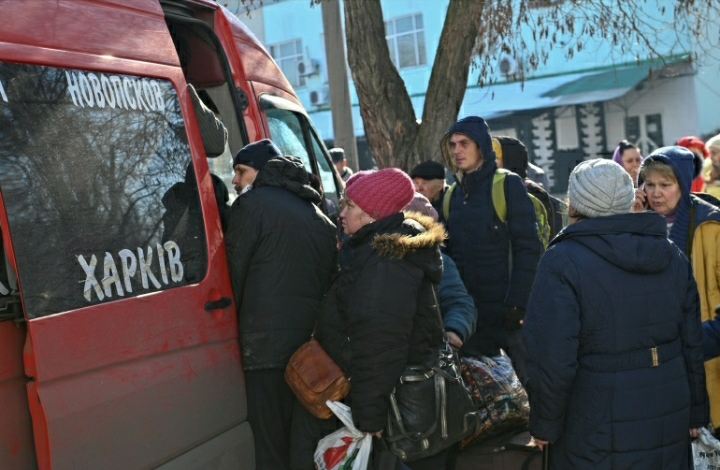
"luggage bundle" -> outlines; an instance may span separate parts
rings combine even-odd
[[[486,440],[498,435],[526,429],[529,421],[529,406],[528,397],[517,376],[508,357],[503,354],[493,357],[463,357],[461,367],[462,375],[470,395],[480,414],[480,426],[476,432],[461,441],[461,447],[465,447],[471,443]]]

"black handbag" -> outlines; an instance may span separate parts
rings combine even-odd
[[[391,451],[405,462],[417,460],[433,455],[476,433],[480,425],[479,413],[462,381],[459,358],[450,346],[446,335],[444,335],[444,343],[426,364],[407,366],[390,396],[390,408],[384,437]],[[433,290],[438,316],[442,325],[437,299]]]

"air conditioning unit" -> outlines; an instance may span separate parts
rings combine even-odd
[[[327,86],[311,90],[309,94],[309,98],[311,105],[317,107],[325,105],[329,103],[329,90]]]
[[[518,71],[518,61],[514,58],[510,56],[505,56],[500,59],[499,64],[499,71],[505,76],[515,75]]]
[[[297,71],[300,76],[308,76],[313,75],[319,73],[320,66],[318,61],[313,59],[303,59],[297,62]]]

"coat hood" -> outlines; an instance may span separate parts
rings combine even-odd
[[[495,156],[502,159],[502,167],[519,175],[523,180],[527,178],[527,169],[529,165],[529,160],[527,147],[519,140],[511,137],[503,136],[499,136],[495,138],[499,142],[502,156]]]
[[[689,204],[689,196],[692,180],[700,173],[702,166],[702,162],[697,161],[695,154],[684,147],[676,146],[660,147],[652,152],[643,162],[639,170],[638,183],[639,188],[645,182],[641,175],[646,165],[653,161],[660,161],[672,167],[681,189],[683,200]]]
[[[275,156],[262,166],[252,186],[254,190],[263,186],[271,186],[280,187],[296,194],[300,197],[313,203],[318,204],[322,201],[322,197],[310,184],[309,176],[302,162],[299,158],[292,156]]]
[[[403,259],[423,270],[426,276],[438,284],[442,276],[442,260],[439,248],[448,236],[442,224],[437,223],[430,217],[415,213],[398,213],[367,225],[350,238],[351,247],[356,247],[364,242],[368,237],[372,236],[370,243],[374,251],[380,256],[393,259]]]
[[[492,166],[487,163],[496,163],[496,156],[492,146],[492,140],[489,127],[485,120],[477,116],[470,116],[462,119],[453,124],[444,135],[441,141],[441,150],[445,161],[447,165],[457,177],[460,181],[464,175],[455,164],[454,158],[449,145],[449,141],[452,134],[459,133],[466,135],[472,139],[478,145],[483,157],[483,167]]]
[[[581,244],[612,264],[626,271],[636,273],[655,273],[664,270],[672,262],[673,249],[667,238],[667,228],[665,218],[652,212],[622,214],[586,219],[564,228],[551,243],[550,247],[567,240],[571,240]]]
[[[652,161],[659,161],[668,165],[672,168],[681,190],[681,198],[675,213],[675,219],[668,237],[689,257],[688,249],[692,242],[688,237],[691,230],[691,226],[696,227],[701,223],[710,220],[720,221],[720,211],[715,205],[715,201],[707,202],[703,199],[712,200],[708,195],[699,195],[691,194],[691,185],[693,180],[701,170],[701,164],[694,153],[681,146],[671,146],[660,148],[651,153],[643,162],[640,168],[638,179],[638,186],[642,187],[644,180],[641,175],[645,166]]]

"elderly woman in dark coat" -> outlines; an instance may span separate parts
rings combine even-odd
[[[316,325],[315,336],[325,350],[351,379],[351,390],[345,401],[351,408],[355,426],[361,431],[381,437],[387,421],[389,397],[406,364],[423,364],[443,341],[443,330],[437,313],[432,288],[441,280],[442,264],[439,246],[446,236],[443,227],[430,218],[419,215],[406,215],[400,211],[413,199],[414,191],[411,179],[399,169],[389,168],[382,170],[356,173],[348,180],[346,188],[346,205],[340,216],[352,257],[332,283],[327,293]],[[293,469],[313,469],[312,453],[319,439],[340,427],[335,419],[319,420],[296,408],[297,421],[293,423]],[[380,439],[374,439],[372,468],[384,470],[399,468],[400,463],[389,451]],[[447,451],[406,465],[413,469],[443,469]]]
[[[697,289],[688,260],[675,245],[667,240],[665,218],[653,213],[628,214],[634,198],[633,183],[623,169],[606,159],[581,162],[571,173],[568,193],[571,224],[554,239],[540,263],[525,318],[524,337],[527,348],[531,413],[530,432],[541,446],[550,442],[550,466],[554,469],[688,469],[690,437],[708,421]]]

